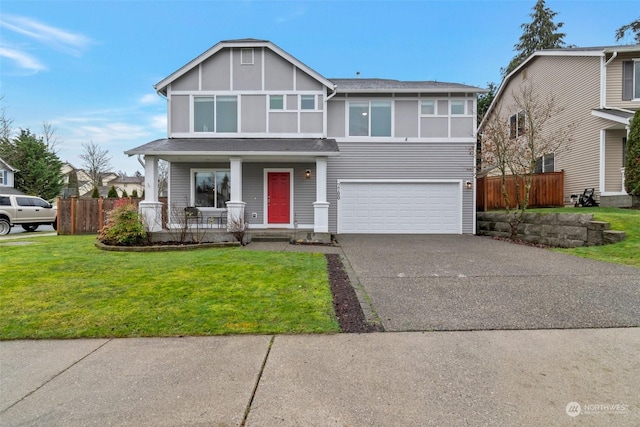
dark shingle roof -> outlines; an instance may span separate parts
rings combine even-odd
[[[337,143],[334,139],[314,138],[172,138],[168,139],[159,139],[124,152],[128,155],[145,154],[153,155],[192,154],[209,154],[213,155],[236,154],[242,153],[249,154],[326,154],[339,152]]]
[[[432,81],[403,81],[391,79],[367,78],[331,78],[329,80],[336,84],[336,91],[340,93],[349,92],[396,92],[445,92],[485,92],[485,90],[477,87],[456,83]]]

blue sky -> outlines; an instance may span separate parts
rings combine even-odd
[[[487,82],[500,82],[500,71],[514,55],[513,48],[522,32],[520,25],[529,21],[535,0],[430,1],[426,0],[362,1],[299,0],[281,1],[240,0],[232,1],[117,1],[1,0],[0,9],[0,105],[17,128],[28,128],[40,135],[43,120],[53,124],[57,131],[59,158],[81,168],[82,143],[93,141],[109,151],[113,170],[131,173],[142,169],[135,159],[124,156],[123,151],[166,136],[166,107],[164,99],[155,94],[153,85],[221,40],[253,37],[270,40],[325,77],[354,77],[358,70],[362,77],[447,81],[486,87]],[[583,47],[634,43],[631,35],[616,43],[614,30],[640,16],[639,3],[635,0],[583,1],[547,0],[547,6],[558,13],[554,22],[564,22],[565,42]]]

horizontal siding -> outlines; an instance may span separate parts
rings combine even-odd
[[[473,156],[469,153],[474,144],[449,142],[396,143],[390,144],[359,142],[339,142],[340,156],[328,160],[328,179],[327,196],[329,204],[329,228],[331,232],[337,232],[337,181],[344,179],[439,179],[473,180]],[[473,200],[474,190],[465,190],[463,192],[463,233],[473,233]]]
[[[514,103],[512,94],[518,91],[521,85],[533,84],[542,100],[547,96],[553,96],[557,106],[563,108],[562,112],[555,117],[553,122],[557,126],[567,126],[574,123],[576,128],[567,150],[556,154],[556,171],[565,170],[565,199],[568,203],[571,193],[581,193],[586,188],[594,188],[599,191],[600,130],[610,125],[610,122],[592,115],[591,110],[600,107],[600,57],[553,57],[539,57],[511,79],[501,98],[502,112],[507,116],[516,113],[519,109]],[[526,78],[522,80],[522,72],[526,72]]]
[[[610,192],[618,192],[622,191],[622,180],[621,169],[623,166],[623,145],[622,140],[626,135],[626,130],[607,130],[605,137],[605,191]]]
[[[629,53],[621,53],[606,67],[606,106],[631,109],[636,109],[640,108],[640,101],[625,101],[622,99],[623,81],[622,83],[623,76],[622,65],[623,61],[626,61],[640,58],[640,52],[635,54]]]

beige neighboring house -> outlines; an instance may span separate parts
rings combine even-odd
[[[571,203],[571,194],[580,194],[587,188],[594,188],[602,206],[630,207],[633,199],[624,189],[624,152],[631,119],[640,106],[640,45],[554,49],[536,51],[504,79],[479,129],[480,134],[488,117],[496,111],[509,116],[510,122],[514,128],[512,134],[517,132],[518,110],[513,101],[513,96],[523,85],[532,85],[536,92],[544,97],[548,94],[553,95],[557,104],[565,109],[553,121],[553,126],[566,126],[575,122],[576,127],[569,150],[559,153],[548,153],[540,159],[538,172],[565,171],[564,196],[566,204]]]
[[[119,196],[121,196],[125,190],[129,197],[135,189],[140,197],[144,188],[144,176],[121,176],[114,172],[102,173],[102,185],[99,190],[101,196],[106,197],[112,186],[115,186]],[[92,193],[93,189],[90,176],[85,170],[76,168],[71,164],[67,162],[62,165],[62,171],[65,188],[67,188],[70,180],[70,175],[75,171],[78,181],[78,195],[81,197],[90,197]]]

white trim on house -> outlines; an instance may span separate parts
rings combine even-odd
[[[605,186],[606,156],[605,158],[606,150],[606,130],[601,128],[600,133],[599,168],[599,187],[600,193],[604,192]]]
[[[608,114],[608,113],[596,110],[591,110],[591,114],[598,117],[625,125],[629,126],[631,118],[625,118],[612,114]],[[633,111],[617,108],[616,110],[627,112],[634,115]]]
[[[295,224],[294,211],[294,168],[264,168],[263,171],[263,226],[266,228],[293,228]],[[270,224],[268,221],[268,172],[289,172],[290,188],[290,220],[289,224],[281,223]]]

